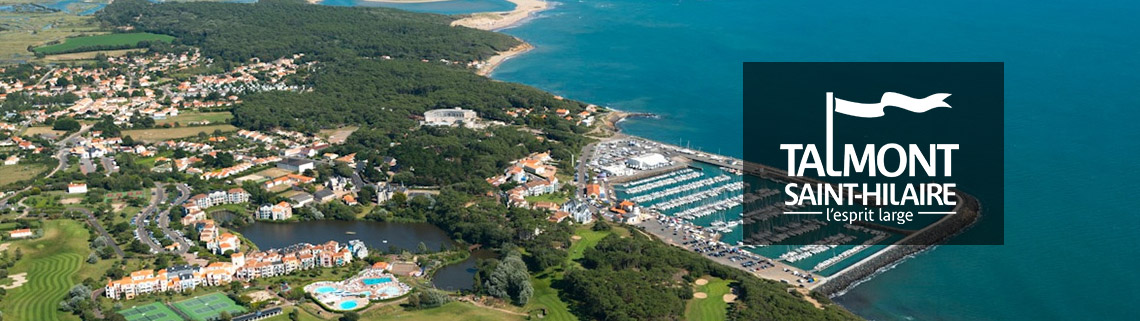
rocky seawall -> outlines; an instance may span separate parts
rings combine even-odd
[[[949,215],[931,225],[912,234],[881,251],[858,262],[829,277],[814,290],[830,296],[841,294],[850,287],[872,276],[882,269],[887,268],[907,257],[922,251],[932,246],[945,242],[969,227],[980,219],[981,206],[977,199],[960,191],[956,191],[959,198],[958,204],[954,209],[957,214]]]

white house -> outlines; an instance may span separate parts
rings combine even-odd
[[[68,193],[71,194],[80,194],[85,193],[88,191],[87,186],[85,183],[72,183],[68,185]]]

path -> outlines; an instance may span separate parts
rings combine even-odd
[[[523,316],[525,317],[530,315],[524,313],[518,312],[505,309],[493,307],[488,305],[483,304],[469,298],[470,297],[464,296],[466,297],[460,297],[458,301],[463,302],[469,303],[477,307],[479,307],[494,310],[505,313],[514,315]]]
[[[83,213],[87,216],[89,224],[91,224],[101,236],[103,236],[110,244],[114,250],[116,254],[120,257],[124,257],[126,255],[123,251],[95,217],[91,211],[85,208],[77,207],[71,207],[66,210],[73,211],[78,211]]]

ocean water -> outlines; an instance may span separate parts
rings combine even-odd
[[[621,124],[628,133],[731,155],[741,155],[742,61],[1006,61],[1005,169],[1005,205],[985,210],[1005,212],[1005,246],[943,246],[924,252],[858,286],[836,300],[859,315],[876,320],[1029,320],[1134,319],[1127,304],[1140,295],[1140,279],[1132,270],[1140,253],[1140,230],[1134,222],[1140,169],[1132,164],[1140,151],[1140,132],[1134,124],[1140,100],[1134,93],[1140,81],[1138,23],[1134,16],[1140,4],[1121,0],[1095,2],[959,1],[937,3],[893,0],[872,2],[719,0],[715,1],[568,0],[526,24],[504,31],[537,45],[535,50],[504,63],[492,76],[497,79],[533,85],[563,96],[626,110],[660,114],[661,119],[633,120]],[[993,227],[983,219],[969,234]]]

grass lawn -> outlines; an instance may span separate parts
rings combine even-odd
[[[549,269],[532,277],[532,284],[535,291],[531,299],[523,309],[528,312],[545,308],[547,313],[543,320],[553,320],[557,321],[570,320],[577,320],[577,317],[570,312],[568,304],[560,299],[558,290],[551,287],[553,283],[560,281],[564,275],[562,270]],[[578,266],[577,260],[582,258],[586,249],[594,247],[602,239],[612,233],[619,233],[620,228],[613,228],[609,231],[594,231],[590,229],[591,225],[578,227],[574,235],[580,238],[573,240],[568,250],[568,266]]]
[[[126,47],[135,47],[139,42],[146,41],[156,41],[169,42],[175,38],[173,36],[157,34],[138,32],[140,33],[116,33],[90,36],[86,36],[64,39],[62,43],[34,48],[35,53],[52,54],[112,49],[110,47],[118,47],[114,49],[123,49]]]
[[[208,112],[188,111],[186,112],[181,112],[178,116],[170,117],[160,120],[156,120],[156,124],[170,123],[169,124],[179,123],[184,126],[192,122],[196,122],[207,121],[211,124],[227,124],[232,117],[232,113],[228,112]]]
[[[553,202],[559,204],[565,203],[569,199],[561,193],[551,193],[549,194],[545,194],[533,196],[529,196],[525,197],[525,200],[530,203],[541,202]]]
[[[43,134],[54,135],[58,136],[64,134],[65,131],[54,130],[49,126],[32,126],[34,127],[29,127],[24,130],[23,135],[31,136],[35,136]]]
[[[323,321],[324,319],[319,318],[307,312],[306,310],[297,308],[297,307],[290,306],[288,307],[283,307],[282,314],[269,318],[261,320],[264,321],[290,321],[289,314],[295,309],[299,310],[298,316],[298,320],[303,321]]]
[[[153,142],[165,140],[189,137],[194,136],[201,132],[208,134],[212,134],[216,130],[220,130],[224,132],[235,131],[238,129],[231,125],[226,124],[222,125],[201,126],[191,127],[165,128],[140,129],[136,130],[123,130],[121,136],[130,136],[134,139],[146,142]]]
[[[47,166],[39,164],[27,163],[29,164],[23,164],[0,166],[0,186],[11,184],[20,181],[33,178],[48,170]]]
[[[238,305],[223,293],[217,292],[173,303],[176,308],[196,321],[206,321],[217,317],[222,311],[228,311],[233,315],[237,315],[246,310]]]
[[[723,300],[723,296],[729,293],[729,285],[730,281],[705,275],[704,279],[709,280],[708,284],[702,285],[695,285],[694,292],[702,292],[707,294],[707,298],[696,298],[690,299],[686,306],[685,316],[686,320],[695,321],[714,321],[725,320],[727,311],[728,304]]]
[[[131,52],[138,52],[144,49],[122,49],[120,50],[114,50],[92,51],[80,52],[74,53],[60,54],[45,56],[42,60],[46,62],[64,62],[62,61],[83,63],[84,62],[93,62],[95,57],[100,54],[102,54],[108,57],[119,57]]]
[[[542,274],[531,278],[531,282],[535,292],[524,309],[527,311],[533,311],[545,308],[547,314],[542,320],[562,321],[577,320],[579,319],[570,312],[568,304],[560,299],[558,290],[551,287],[552,282],[563,279],[562,271],[547,270]]]
[[[129,321],[181,321],[182,319],[172,310],[164,304],[157,302],[120,311],[118,312]]]
[[[431,309],[407,311],[397,305],[391,305],[369,311],[362,315],[362,320],[421,320],[444,321],[489,321],[512,320],[526,320],[524,316],[515,315],[487,308],[478,307],[471,304],[459,302],[452,302],[440,307]]]
[[[4,300],[0,302],[0,311],[4,311],[4,318],[14,320],[79,320],[76,316],[58,310],[58,302],[63,299],[70,288],[87,277],[100,278],[110,266],[111,260],[103,260],[93,265],[82,262],[91,251],[87,242],[89,235],[82,222],[70,220],[51,220],[44,223],[44,236],[39,239],[13,242],[12,246],[20,248],[25,256],[9,269],[10,274],[27,272],[29,282],[21,287],[9,290]]]

